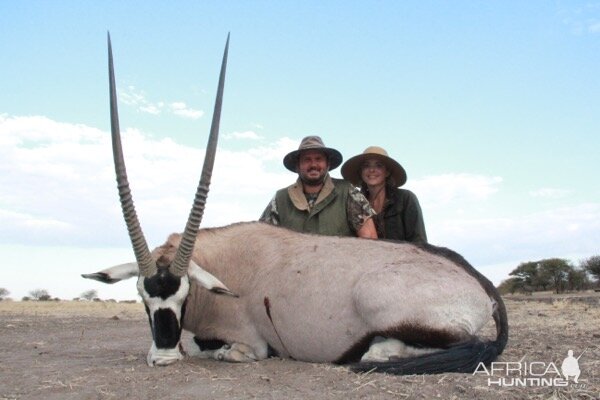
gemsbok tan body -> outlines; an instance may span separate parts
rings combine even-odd
[[[184,358],[180,349],[181,329],[193,332],[194,340],[186,346],[186,354],[235,362],[257,361],[272,355],[304,361],[350,364],[355,371],[374,370],[399,374],[455,372],[473,372],[480,362],[491,363],[503,351],[508,339],[508,325],[504,303],[494,286],[459,255],[448,249],[427,245],[303,234],[258,222],[240,223],[224,227],[198,230],[206,199],[216,149],[229,37],[223,59],[212,126],[202,177],[184,234],[171,234],[165,244],[150,252],[139,225],[129,190],[121,148],[111,52],[109,38],[109,71],[111,86],[111,118],[116,172],[122,207],[137,261],[83,276],[110,284],[134,276],[150,319],[153,341],[147,359],[149,365],[166,365]],[[492,317],[496,325],[497,339],[483,342],[477,338],[477,333]]]

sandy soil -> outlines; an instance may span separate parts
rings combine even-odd
[[[565,387],[508,387],[488,386],[488,378],[483,374],[447,374],[427,376],[390,376],[376,373],[356,374],[343,367],[275,359],[249,364],[229,364],[210,360],[188,359],[167,367],[149,368],[144,361],[151,342],[147,320],[141,304],[61,302],[0,302],[0,399],[191,399],[195,398],[220,399],[372,399],[600,399],[600,297],[597,292],[582,297],[570,298],[550,296],[510,297],[507,301],[511,334],[509,343],[500,361],[517,363],[521,361],[554,363],[559,367],[571,348],[577,356],[585,350],[579,361],[581,372],[578,385],[571,382]],[[483,333],[488,336],[492,334],[492,321]]]

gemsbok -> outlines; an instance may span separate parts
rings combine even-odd
[[[119,195],[136,262],[117,266],[82,276],[108,284],[137,276],[137,287],[150,320],[152,344],[147,357],[148,365],[166,365],[182,359],[181,333],[184,328],[195,336],[186,347],[186,354],[234,362],[257,361],[272,355],[296,360],[348,364],[355,371],[378,371],[399,374],[417,374],[474,371],[481,361],[487,365],[501,354],[508,340],[508,325],[505,305],[493,284],[456,253],[444,248],[427,245],[303,234],[258,222],[239,223],[219,228],[199,229],[204,210],[216,152],[229,41],[225,45],[212,123],[202,173],[188,221],[182,234],[171,234],[164,244],[150,252],[139,224],[129,187],[121,144],[110,35],[108,41],[112,144]],[[476,335],[491,317],[496,322],[495,340],[481,340]]]

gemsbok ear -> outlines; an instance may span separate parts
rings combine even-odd
[[[96,280],[105,283],[110,284],[134,277],[137,277],[139,274],[139,268],[137,262],[131,262],[114,266],[98,272],[89,274],[82,274],[81,276],[84,278]]]
[[[212,292],[218,294],[222,294],[238,298],[239,296],[230,291],[221,281],[211,274],[203,269],[194,262],[190,260],[188,271],[188,277],[198,282],[202,286]]]

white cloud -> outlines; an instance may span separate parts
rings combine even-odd
[[[227,134],[223,135],[225,139],[242,139],[257,140],[261,140],[264,138],[256,133],[257,132],[251,131],[245,131],[243,132],[234,132]]]
[[[0,242],[17,243],[57,244],[110,246],[118,243],[128,245],[118,203],[109,133],[85,126],[60,123],[44,117],[4,117],[0,117],[0,227]],[[149,243],[160,244],[169,232],[183,230],[198,181],[205,151],[177,144],[171,139],[154,140],[134,128],[123,131],[123,145],[131,187],[142,226],[147,234]],[[281,155],[280,145],[286,141],[281,140],[271,145],[266,145],[247,151],[232,151],[219,148],[203,226],[222,225],[240,220],[257,219],[275,190],[291,182],[294,176],[280,167],[273,173],[265,168],[273,154]]]
[[[145,113],[156,115],[160,114],[164,106],[164,102],[153,103],[146,99],[146,95],[143,91],[139,91],[135,86],[130,85],[125,88],[118,91],[117,95],[119,102],[129,106],[133,107],[139,111]]]
[[[173,114],[186,118],[193,119],[197,119],[203,116],[204,112],[200,110],[195,110],[189,107],[183,102],[175,102],[170,104],[170,108]]]
[[[139,107],[139,110],[146,113],[154,115],[157,115],[161,113],[160,107],[156,105],[152,105],[150,104],[148,105],[147,105]]]
[[[129,242],[117,198],[109,133],[87,126],[62,123],[43,117],[13,117],[2,115],[0,121],[0,243],[77,247],[113,247],[128,248]],[[424,210],[427,229],[431,242],[457,250],[477,267],[539,258],[577,254],[588,256],[597,251],[600,240],[600,203],[576,204],[564,208],[540,209],[531,214],[500,214],[494,206],[503,178],[474,174],[457,174],[447,173],[410,181],[411,187],[418,195]],[[153,139],[139,130],[129,129],[123,132],[123,146],[133,195],[140,220],[150,246],[160,245],[169,233],[183,229],[199,179],[204,151],[179,144],[170,139]],[[272,143],[258,142],[242,151],[219,147],[206,210],[202,226],[222,226],[236,221],[257,219],[276,190],[291,183],[296,177],[280,165],[283,156],[298,146],[299,139],[282,138]],[[534,193],[546,196],[556,194],[554,190],[543,189]],[[525,203],[529,197],[526,193],[519,198]],[[455,212],[462,207],[463,213]]]
[[[184,102],[180,101],[172,102],[167,106],[164,101],[153,102],[148,100],[146,95],[143,91],[139,91],[135,86],[129,86],[118,91],[118,98],[121,103],[133,107],[141,112],[159,116],[165,110],[177,116],[189,119],[199,119],[204,115],[204,111],[192,109]]]
[[[600,33],[600,22],[595,21],[595,22],[590,23],[590,24],[588,27],[588,32],[591,33],[595,34],[596,33]]]
[[[588,203],[546,210],[522,216],[478,218],[470,219],[449,218],[445,220],[435,221],[432,241],[457,250],[464,256],[477,264],[500,263],[513,260],[526,260],[553,257],[560,257],[567,254],[589,254],[598,251],[598,243],[600,243],[600,203]]]
[[[475,174],[459,173],[454,174],[444,174],[429,176],[419,179],[412,179],[406,187],[418,193],[420,199],[425,207],[432,209],[443,207],[451,203],[462,203],[470,201],[478,201],[485,200],[498,191],[498,187],[502,181],[502,177],[493,177]]]
[[[530,196],[538,198],[545,198],[556,199],[563,198],[569,195],[570,191],[562,189],[550,188],[542,188],[535,190],[529,192]]]
[[[123,103],[130,106],[138,106],[148,104],[147,100],[145,98],[145,94],[139,91],[133,86],[129,86],[124,90],[119,90],[117,94],[118,94],[118,99]]]
[[[293,150],[297,149],[301,139],[292,139],[285,137],[267,145],[263,145],[248,149],[249,154],[254,157],[264,161],[277,161],[281,165],[284,156]]]
[[[16,226],[28,230],[34,230],[38,231],[43,230],[48,230],[54,233],[59,232],[66,232],[72,229],[71,225],[62,221],[50,218],[38,217],[23,213],[0,209],[0,221],[3,221],[3,226]]]
[[[600,24],[599,20],[600,16],[600,4],[596,2],[589,2],[582,5],[572,6],[567,4],[558,10],[564,24],[568,26],[574,35],[591,34],[595,34],[600,33]]]

